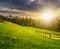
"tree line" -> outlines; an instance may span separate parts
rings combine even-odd
[[[14,17],[11,15],[4,17],[6,16],[0,15],[0,19],[1,19],[15,23],[23,26],[33,27],[38,28],[47,29],[56,31],[60,32],[60,19],[55,19],[54,22],[51,22],[51,26],[47,25],[47,26],[48,27],[44,26],[44,22],[42,25],[42,22],[39,20],[32,19],[30,16],[30,18],[26,17],[22,17],[22,18],[16,16]],[[55,21],[56,21],[56,22],[55,23]]]

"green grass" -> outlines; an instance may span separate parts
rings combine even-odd
[[[20,26],[16,24],[9,22],[5,22],[7,21],[3,22],[0,22],[0,49],[60,49],[60,32],[58,32],[46,30],[36,28],[28,27]],[[59,36],[54,38],[53,38],[47,37],[41,34],[45,34],[45,35],[49,34],[50,32],[52,35]],[[55,38],[58,38],[58,40],[56,39]]]

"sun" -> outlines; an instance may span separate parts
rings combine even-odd
[[[48,22],[46,21],[51,21],[52,20],[54,16],[54,12],[50,10],[44,10],[42,13],[41,19],[43,19],[41,20]]]
[[[44,11],[42,16],[43,16],[44,21],[45,20],[49,20],[53,17],[53,13],[50,11]]]

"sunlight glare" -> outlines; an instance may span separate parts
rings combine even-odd
[[[44,10],[42,13],[42,18],[41,16],[42,20],[47,21],[51,21],[54,16],[54,12],[50,10]]]

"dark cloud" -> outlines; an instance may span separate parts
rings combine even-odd
[[[32,10],[36,9],[40,7],[40,8],[46,4],[47,3],[52,2],[50,3],[55,3],[59,5],[60,5],[60,1],[59,3],[60,0],[33,0],[35,1],[27,0],[0,0],[0,8],[3,7],[10,8],[11,9],[15,9],[28,10]]]
[[[33,1],[29,0],[0,0],[0,7],[5,7],[13,9],[17,9],[28,10],[36,9],[38,7],[42,5],[38,5],[41,3],[37,3],[40,1],[38,0]]]

